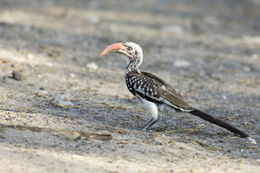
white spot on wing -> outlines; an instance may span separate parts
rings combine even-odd
[[[166,87],[163,85],[160,87],[164,90],[166,90]]]

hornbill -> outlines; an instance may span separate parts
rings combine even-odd
[[[248,138],[252,143],[256,143],[254,139],[249,137],[249,135],[228,123],[222,120],[216,118],[204,112],[194,108],[184,101],[184,99],[182,95],[174,89],[166,82],[155,75],[151,73],[140,71],[139,68],[143,60],[143,53],[142,49],[138,44],[131,42],[126,42],[122,43],[116,43],[109,46],[102,51],[99,55],[100,57],[108,53],[120,53],[126,55],[129,61],[126,67],[125,72],[125,80],[127,87],[131,93],[135,96],[137,96],[141,99],[145,106],[149,111],[151,115],[150,119],[141,130],[145,130],[153,125],[157,122],[161,120],[161,116],[158,116],[158,106],[166,105],[178,111],[186,112],[201,118],[207,121],[217,125],[226,129],[238,135],[242,138]]]

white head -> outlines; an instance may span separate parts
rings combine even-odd
[[[109,46],[100,53],[99,56],[102,56],[108,53],[119,53],[123,54],[127,56],[129,61],[128,67],[131,67],[131,70],[136,69],[141,65],[143,58],[143,54],[142,49],[138,44],[131,42],[125,42],[123,43],[116,43]]]

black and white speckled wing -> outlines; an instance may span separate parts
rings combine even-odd
[[[161,79],[154,75],[150,73],[146,72],[131,71],[125,75],[126,84],[130,92],[134,95],[138,95],[143,98],[149,101],[159,104],[166,104],[178,110],[185,111],[190,111],[194,109],[186,103],[183,99],[182,95],[169,86],[168,84]]]

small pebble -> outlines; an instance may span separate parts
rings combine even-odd
[[[100,20],[98,16],[90,16],[88,19],[89,22],[93,24],[98,23]]]
[[[62,94],[63,95],[59,95],[55,96],[55,98],[51,100],[51,104],[56,105],[54,106],[65,108],[72,107],[73,105],[74,104],[70,101],[69,100],[66,96]]]
[[[174,66],[177,67],[189,67],[190,66],[190,62],[189,62],[185,60],[177,60],[174,62]]]
[[[255,141],[256,140],[250,137],[245,138],[251,143],[253,144],[257,144],[257,142]]]
[[[49,67],[53,67],[53,64],[49,62],[45,64],[45,65]]]
[[[47,95],[48,93],[48,91],[42,90],[39,91],[34,94],[38,97],[42,97]]]
[[[71,73],[69,74],[71,78],[75,78],[76,75],[73,73]]]
[[[96,63],[92,62],[87,64],[86,63],[86,67],[91,70],[95,70],[99,68],[98,67]]]
[[[24,75],[23,71],[19,70],[16,70],[12,72],[11,78],[15,79],[16,80],[20,81],[24,79],[25,79],[25,75]]]
[[[31,60],[32,59],[35,57],[31,54],[29,54],[28,53],[27,58]]]

